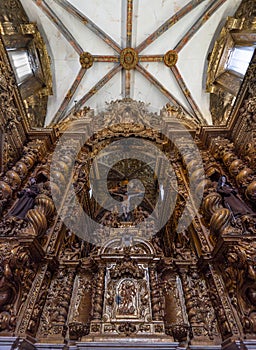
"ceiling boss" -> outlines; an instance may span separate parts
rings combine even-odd
[[[174,50],[169,50],[164,56],[164,62],[167,67],[172,67],[177,63],[178,57],[178,53]]]
[[[90,69],[88,68],[92,67],[94,60],[93,56],[88,52],[83,52],[82,54],[81,52],[80,59],[80,63],[82,67],[82,68],[86,69]]]
[[[126,48],[120,52],[120,63],[124,69],[129,70],[134,69],[137,64],[139,60],[138,53],[132,48]]]

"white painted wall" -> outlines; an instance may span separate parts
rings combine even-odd
[[[225,18],[229,15],[233,15],[241,0],[227,0],[193,37],[180,52],[177,65],[192,95],[210,125],[211,117],[209,110],[209,94],[204,92],[205,80],[206,58],[209,52],[209,47],[213,37],[220,23],[225,22]],[[43,31],[49,50],[52,62],[52,69],[54,80],[54,95],[49,98],[46,126],[48,125],[57,111],[62,101],[72,84],[80,68],[79,56],[58,30],[35,3],[31,0],[21,0],[24,7],[31,21],[37,22],[39,29]],[[121,46],[125,48],[125,28],[126,0],[103,0],[70,0],[70,2],[94,22]],[[136,46],[172,15],[189,2],[187,0],[134,0],[133,27],[133,47]],[[45,0],[58,16],[76,39],[84,51],[88,51],[92,54],[112,55],[116,53],[106,44],[87,28],[52,0]],[[163,54],[173,48],[209,4],[211,0],[206,0],[188,14],[142,52],[142,54]],[[169,101],[139,73],[132,71],[131,75],[132,79],[131,97],[151,104],[153,109],[160,109]],[[182,105],[191,110],[184,96],[168,68],[162,63],[143,63],[144,67],[179,100]],[[93,108],[100,109],[104,108],[104,102],[122,98],[122,84],[121,73],[119,73],[95,95],[86,104]],[[95,63],[91,69],[87,71],[74,97],[70,102],[69,109],[74,105],[74,100],[78,100],[88,92],[114,65],[110,63]]]

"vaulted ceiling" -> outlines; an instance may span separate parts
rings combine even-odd
[[[209,94],[205,92],[205,85],[207,65],[207,59],[217,35],[224,24],[227,16],[233,15],[242,0],[122,0],[118,1],[114,0],[20,0],[31,21],[36,22],[47,44],[52,64],[54,94],[49,98],[46,125],[52,124],[64,119],[76,109],[86,106],[93,108],[98,112],[104,108],[105,102],[128,97],[148,103],[150,109],[157,112],[167,103],[182,107],[186,114],[192,116],[198,124],[211,124],[211,115],[209,109]]]

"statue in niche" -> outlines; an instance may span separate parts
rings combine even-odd
[[[135,315],[137,310],[136,305],[135,299],[137,291],[137,289],[133,281],[127,279],[121,282],[118,288],[118,293],[116,297],[117,309],[117,314],[120,315],[125,315],[130,316]]]
[[[230,186],[225,175],[222,175],[219,180],[218,184],[217,191],[222,197],[223,199],[223,203],[224,207],[230,210],[234,219],[245,215],[249,215],[256,216],[256,212],[255,214],[252,209],[239,197],[238,191]]]
[[[16,203],[13,208],[9,211],[8,216],[10,217],[14,216],[20,219],[24,219],[28,211],[29,210],[33,208],[36,196],[39,194],[39,189],[35,178],[31,178],[29,181],[29,187],[25,189],[18,193],[19,200]]]

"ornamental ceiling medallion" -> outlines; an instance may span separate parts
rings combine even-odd
[[[87,69],[91,68],[93,64],[94,60],[93,56],[88,52],[84,52],[80,54],[80,63],[82,67],[82,68]]]
[[[169,50],[164,56],[164,62],[166,66],[170,68],[174,66],[177,62],[178,58],[178,53],[174,50]]]
[[[134,69],[137,64],[139,60],[138,53],[132,48],[126,48],[121,52],[120,57],[120,63],[124,69],[129,70]]]
[[[167,1],[159,7],[159,27],[152,24],[150,28],[146,27],[149,18],[144,18],[145,13],[141,11],[143,2],[139,0],[134,7],[134,0],[126,0],[118,4],[115,9],[116,13],[122,8],[120,19],[115,13],[115,22],[123,26],[120,36],[116,35],[121,30],[117,25],[116,32],[111,34],[113,30],[113,20],[106,32],[102,27],[109,21],[108,15],[102,17],[102,23],[93,22],[94,13],[90,13],[94,6],[92,1],[87,1],[85,5],[65,0],[45,0],[36,2],[36,6],[40,8],[52,22],[65,39],[73,48],[80,59],[81,67],[76,76],[71,79],[69,84],[65,78],[66,89],[62,88],[62,99],[57,110],[53,108],[55,114],[51,122],[52,126],[69,117],[76,111],[87,105],[94,109],[98,106],[93,96],[104,89],[108,83],[118,75],[120,79],[118,84],[109,83],[104,99],[108,101],[120,98],[127,98],[143,100],[160,110],[164,104],[168,103],[184,111],[185,118],[192,119],[199,124],[207,124],[211,119],[210,113],[206,106],[208,96],[204,93],[196,97],[197,92],[191,90],[196,84],[201,90],[203,81],[190,82],[190,76],[186,76],[182,67],[184,59],[182,50],[188,45],[192,46],[191,40],[217,10],[221,12],[220,8],[226,0],[214,0],[180,1],[176,9],[171,0]],[[177,27],[177,40],[167,40],[163,37],[169,31],[187,16],[192,16],[191,24]],[[155,93],[160,95],[158,99],[152,100],[145,92],[145,83],[150,84],[150,88],[154,86]],[[86,70],[92,67],[96,70],[94,77],[100,77],[94,83],[90,82],[90,74],[86,75]],[[85,28],[85,32],[75,36],[74,26],[80,26]],[[138,27],[145,19],[145,30],[139,31]],[[67,21],[67,13],[75,20]],[[102,52],[103,44],[108,46],[107,50]],[[195,74],[200,81],[201,71]],[[168,8],[169,16],[162,13]],[[164,40],[164,45],[159,45],[160,39]],[[91,40],[89,30],[95,37]],[[83,92],[85,79],[87,88]],[[77,102],[75,106],[73,104],[77,97]],[[208,37],[213,34],[206,32]],[[103,14],[105,3],[101,10]],[[200,63],[196,66],[200,69]],[[88,41],[84,40],[88,36]]]

